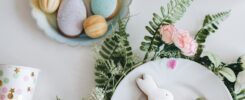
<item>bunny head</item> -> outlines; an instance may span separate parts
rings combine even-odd
[[[169,91],[164,89],[158,88],[157,84],[156,83],[150,75],[144,74],[143,75],[141,78],[137,78],[136,81],[136,82],[138,86],[142,91],[143,92],[147,95],[148,99],[149,100],[174,100],[173,94]]]

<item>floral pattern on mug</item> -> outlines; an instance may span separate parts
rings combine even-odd
[[[32,98],[34,91],[39,70],[38,69],[30,68],[19,66],[4,65],[0,65],[0,100],[19,100],[20,97],[21,99],[22,100],[32,100]]]

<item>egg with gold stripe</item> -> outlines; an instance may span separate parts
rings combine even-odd
[[[98,15],[94,15],[89,17],[84,21],[83,25],[85,30],[86,35],[90,37],[91,38],[97,38],[102,36],[107,32],[108,28],[108,26],[106,20],[103,16]]]
[[[61,1],[59,0],[39,0],[39,5],[42,10],[47,13],[54,13],[59,7]]]

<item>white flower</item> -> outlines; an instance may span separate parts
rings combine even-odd
[[[245,89],[245,71],[243,71],[239,73],[237,77],[237,80],[235,84],[235,92],[238,93],[244,89]]]
[[[242,64],[241,65],[245,71],[245,55],[244,55],[240,57],[239,58],[238,62]]]
[[[96,89],[95,87],[87,98],[83,98],[82,100],[104,100],[105,92],[102,88],[100,88],[96,87]]]

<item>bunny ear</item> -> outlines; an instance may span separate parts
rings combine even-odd
[[[152,87],[157,87],[157,84],[153,78],[153,77],[148,74],[143,74],[143,80],[150,82],[152,85]]]
[[[137,85],[139,88],[141,90],[145,93],[147,94],[146,90],[147,91],[149,89],[145,89],[149,87],[146,87],[146,84],[144,80],[140,77],[141,78],[137,78],[136,81]]]
[[[142,84],[143,80],[142,78],[137,78],[136,81],[138,85],[141,84]]]
[[[146,80],[153,80],[153,79],[150,75],[146,74],[143,74],[143,79]]]

